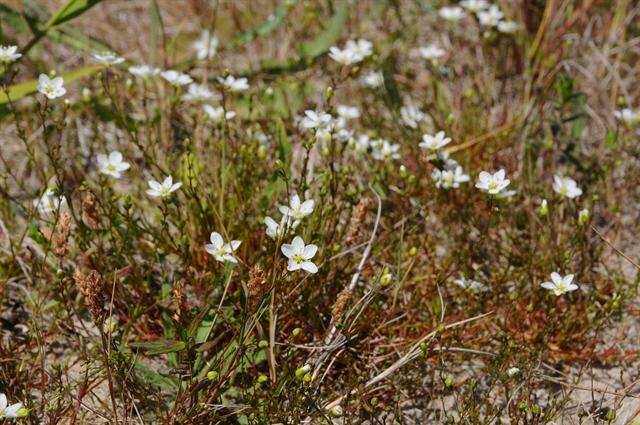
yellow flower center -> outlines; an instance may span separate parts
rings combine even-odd
[[[301,255],[295,255],[293,259],[294,259],[294,261],[298,264],[302,263],[304,261]]]

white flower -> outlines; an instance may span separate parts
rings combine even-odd
[[[573,283],[574,274],[570,274],[563,277],[557,272],[552,272],[551,275],[552,282],[545,282],[541,284],[542,287],[553,292],[557,296],[563,295],[564,293],[572,291],[578,289],[578,285]]]
[[[335,61],[343,66],[347,66],[361,61],[360,57],[357,53],[350,49],[340,49],[336,46],[332,46],[329,50],[329,56]]]
[[[33,203],[38,209],[41,215],[45,215],[50,213],[55,212],[62,208],[66,203],[66,198],[63,196],[57,196],[52,188],[47,188],[47,189],[40,198],[34,200]]]
[[[16,403],[8,406],[8,401],[6,396],[4,393],[0,393],[0,418],[16,418],[21,416],[20,412],[23,407],[23,403]]]
[[[241,245],[241,241],[233,240],[225,244],[221,235],[215,231],[210,234],[210,239],[211,243],[205,245],[206,252],[214,256],[215,259],[220,262],[238,263],[237,259],[233,256],[233,252]]]
[[[640,119],[640,112],[633,110],[629,108],[625,108],[619,111],[614,111],[613,114],[617,119],[622,121],[629,125],[636,124]]]
[[[442,7],[438,13],[440,17],[448,21],[452,22],[456,22],[464,17],[464,10],[460,7]]]
[[[306,129],[330,129],[333,122],[333,117],[329,114],[322,111],[317,112],[310,110],[306,110],[304,113],[305,115],[300,122],[301,126]]]
[[[204,30],[201,34],[199,39],[195,40],[192,44],[192,46],[197,53],[197,57],[199,60],[210,59],[216,55],[219,41],[215,36],[212,36],[208,30]]]
[[[299,222],[303,218],[309,215],[313,212],[315,202],[313,199],[309,199],[302,202],[299,197],[295,192],[291,197],[289,202],[289,206],[281,205],[279,207],[280,212],[285,216],[290,218],[294,220],[293,228],[297,227],[297,223],[296,225],[295,222]]]
[[[219,123],[224,120],[222,119],[229,120],[235,117],[236,113],[233,111],[225,111],[223,107],[219,106],[215,107],[207,104],[203,106],[203,109],[208,118],[215,123]]]
[[[470,279],[465,279],[464,277],[454,281],[458,286],[466,290],[473,292],[485,292],[489,290],[487,286],[477,281]]]
[[[445,50],[433,44],[431,44],[426,46],[418,48],[418,52],[422,58],[427,60],[434,61],[439,58],[443,57],[446,53]]]
[[[476,14],[481,25],[486,26],[493,27],[497,26],[504,16],[500,10],[497,5],[492,5],[488,10],[480,11]]]
[[[465,8],[471,12],[476,13],[485,9],[489,7],[489,3],[485,0],[464,0],[460,2],[460,5]]]
[[[157,75],[161,73],[160,69],[144,64],[137,66],[132,66],[127,69],[132,74],[140,78],[146,79]]]
[[[206,85],[202,85],[193,83],[189,85],[187,93],[182,96],[182,99],[186,101],[198,102],[202,102],[212,100],[212,99],[219,100],[219,97],[210,90]]]
[[[99,167],[99,171],[103,174],[105,174],[117,179],[121,178],[121,173],[126,170],[130,168],[130,164],[123,161],[123,155],[118,151],[112,151],[108,156],[103,154],[97,155],[97,162]]]
[[[119,56],[112,52],[102,52],[98,53],[92,53],[93,58],[98,62],[106,66],[116,65],[122,63],[125,59]]]
[[[358,108],[345,105],[338,105],[336,109],[339,116],[345,119],[345,120],[352,119],[356,119],[360,117],[360,113]]]
[[[424,119],[425,115],[419,108],[412,104],[408,104],[400,107],[400,114],[402,122],[407,126],[414,129],[418,127],[419,123]]]
[[[520,369],[516,367],[512,367],[507,370],[507,375],[510,377],[512,377],[520,373]]]
[[[483,171],[479,174],[479,178],[475,186],[477,188],[487,192],[492,195],[496,195],[500,193],[510,184],[510,180],[505,178],[505,170],[501,169],[493,174]]]
[[[283,217],[280,223],[278,223],[270,217],[268,215],[264,220],[266,227],[266,234],[273,239],[276,239],[284,235],[286,228],[286,222],[287,216],[283,216]]]
[[[381,87],[384,83],[384,78],[382,73],[380,72],[372,71],[368,73],[363,77],[363,83],[367,86],[373,88]]]
[[[345,47],[349,50],[353,52],[358,59],[358,61],[362,61],[373,53],[373,47],[372,43],[367,40],[363,39],[356,40],[351,40],[347,41]]]
[[[282,253],[289,259],[287,268],[289,271],[293,271],[301,269],[311,273],[316,273],[318,270],[317,266],[310,260],[314,257],[318,249],[318,246],[312,244],[306,245],[301,237],[295,236],[291,244],[282,244],[281,249]]]
[[[160,73],[163,78],[171,84],[175,86],[180,86],[190,84],[193,82],[192,78],[187,74],[182,73],[174,70],[168,70]]]
[[[445,189],[454,188],[458,188],[461,182],[462,183],[470,181],[470,176],[463,173],[462,167],[458,166],[453,170],[434,170],[431,175],[432,179],[436,182],[436,187]]]
[[[48,75],[44,74],[39,74],[39,82],[38,91],[43,94],[49,99],[54,99],[62,96],[67,92],[63,85],[63,77],[58,77],[51,79]]]
[[[444,131],[440,131],[434,136],[426,134],[422,136],[422,142],[419,143],[419,146],[423,149],[434,151],[438,150],[445,146],[451,142],[451,138],[447,137],[446,136]]]
[[[355,131],[342,128],[338,130],[338,131],[334,133],[334,138],[339,142],[349,142],[351,141],[353,137],[354,132]]]
[[[17,52],[18,47],[14,45],[8,46],[0,46],[0,63],[8,64],[15,61],[20,58],[22,54]]]
[[[579,196],[584,192],[578,187],[576,182],[572,179],[568,177],[564,177],[559,175],[554,175],[553,190],[560,195],[565,196],[571,199],[575,198]]]
[[[396,144],[392,144],[388,141],[384,139],[380,139],[372,143],[373,150],[372,154],[375,160],[394,160],[400,158],[399,152],[400,145]]]
[[[516,32],[520,29],[520,25],[517,23],[513,21],[499,21],[497,27],[499,32],[507,34],[511,34]]]
[[[350,147],[354,149],[357,153],[366,153],[371,146],[370,137],[366,135],[360,135],[356,138],[350,140]]]
[[[173,192],[179,189],[183,184],[180,182],[173,183],[173,179],[172,176],[167,176],[162,183],[154,180],[149,180],[148,184],[150,188],[145,192],[149,195],[155,197],[161,197],[163,198],[169,196]]]
[[[230,75],[225,78],[218,77],[217,80],[227,89],[232,92],[237,92],[244,91],[249,89],[248,81],[247,78],[236,78]]]

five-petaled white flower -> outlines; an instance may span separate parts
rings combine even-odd
[[[375,141],[371,145],[373,149],[372,156],[377,160],[381,160],[385,161],[390,160],[395,160],[400,158],[399,152],[400,144],[393,144],[388,141],[384,139],[380,139]]]
[[[333,123],[333,117],[329,114],[323,111],[318,112],[311,110],[305,110],[305,115],[300,122],[301,127],[307,129],[330,130]]]
[[[422,58],[427,60],[434,61],[442,57],[446,54],[445,50],[433,44],[425,46],[418,49],[418,53]]]
[[[513,21],[501,21],[497,23],[497,28],[499,32],[507,34],[512,34],[516,32],[520,29],[520,25],[517,23]]]
[[[412,104],[410,103],[405,105],[400,108],[400,113],[401,121],[407,126],[411,128],[416,129],[421,121],[424,119],[425,115],[420,109]]]
[[[219,96],[213,93],[206,85],[202,85],[194,83],[188,86],[188,91],[182,97],[183,100],[193,102],[203,102],[211,100],[219,100]]]
[[[502,169],[492,174],[485,171],[481,172],[475,186],[477,188],[487,192],[492,195],[497,195],[501,193],[510,183],[510,179],[505,179],[505,171],[506,170]]]
[[[23,404],[19,402],[8,406],[8,401],[6,396],[4,393],[0,393],[0,418],[16,418],[22,416],[21,411],[23,408]]]
[[[273,219],[268,216],[264,218],[264,222],[266,226],[266,234],[273,239],[276,239],[284,235],[286,228],[286,222],[287,216],[283,216],[283,217],[280,223],[278,223]]]
[[[116,65],[122,63],[125,59],[121,57],[112,52],[106,52],[92,53],[92,57],[98,62],[106,66]]]
[[[460,5],[465,8],[471,12],[476,13],[485,9],[489,7],[489,3],[485,0],[464,0],[460,2]]]
[[[222,122],[224,120],[229,120],[235,117],[236,113],[233,111],[227,111],[221,106],[217,106],[215,107],[211,105],[207,104],[203,106],[203,109],[208,118],[213,122],[218,123]]]
[[[112,151],[108,156],[103,154],[97,154],[97,162],[99,167],[99,171],[103,174],[108,175],[114,178],[119,179],[122,172],[130,168],[130,164],[123,161],[123,155],[118,151]]]
[[[329,52],[329,56],[340,65],[347,66],[361,61],[360,57],[356,53],[349,49],[340,49],[335,46],[331,46]]]
[[[336,109],[338,115],[346,120],[349,119],[355,119],[360,117],[360,113],[359,108],[346,105],[338,105]]]
[[[186,74],[173,70],[168,70],[160,73],[161,76],[172,85],[176,86],[180,86],[190,84],[194,81],[188,74]]]
[[[241,245],[241,241],[237,240],[233,240],[225,244],[221,235],[216,232],[211,232],[210,239],[211,243],[205,245],[205,249],[209,254],[213,255],[216,260],[220,262],[225,262],[236,263],[239,261],[233,256],[233,252]]]
[[[365,39],[359,39],[357,40],[351,40],[347,41],[345,46],[347,50],[351,50],[359,59],[359,61],[363,60],[368,56],[372,55],[373,51],[373,47],[372,43]]]
[[[204,30],[201,34],[199,39],[195,40],[192,44],[192,46],[197,53],[197,57],[199,60],[210,59],[216,55],[219,41],[216,37],[211,35],[211,34],[208,30]]]
[[[629,108],[625,108],[619,111],[614,111],[613,114],[618,120],[622,121],[628,125],[632,125],[638,123],[640,120],[640,112],[634,110]]]
[[[454,188],[458,188],[461,182],[462,183],[470,181],[470,176],[463,173],[462,167],[458,166],[452,170],[441,170],[437,169],[433,171],[431,175],[432,179],[436,182],[436,187],[445,189]]]
[[[582,190],[578,187],[576,182],[572,179],[568,177],[564,177],[559,175],[554,175],[553,190],[560,195],[565,196],[571,199],[575,198],[583,194]]]
[[[563,295],[565,293],[578,289],[578,285],[572,282],[575,274],[570,274],[563,277],[558,272],[551,272],[551,278],[552,282],[545,282],[541,284],[542,287],[553,292],[557,296]]]
[[[452,22],[456,22],[464,17],[464,10],[460,7],[442,7],[438,12],[439,16],[447,21]]]
[[[479,282],[471,279],[467,279],[463,277],[463,278],[453,281],[460,287],[471,292],[485,292],[489,290],[489,289],[486,285]]]
[[[297,227],[301,219],[309,215],[313,212],[315,201],[312,199],[308,199],[304,201],[301,201],[299,196],[295,193],[291,197],[288,206],[284,205],[280,205],[279,208],[280,212],[285,216],[290,218],[294,220],[293,224],[290,225],[294,228]]]
[[[230,75],[225,78],[218,77],[217,80],[228,90],[232,92],[237,92],[249,90],[249,86],[247,78],[236,78]]]
[[[63,78],[59,76],[52,79],[46,74],[40,74],[38,79],[39,83],[38,87],[38,91],[43,94],[49,99],[54,99],[62,96],[67,92],[63,85]]]
[[[22,54],[17,52],[18,47],[14,45],[8,46],[0,46],[0,63],[8,64],[15,61],[20,58]]]
[[[293,271],[301,269],[311,273],[316,273],[318,270],[317,266],[310,260],[314,257],[318,249],[316,245],[312,244],[306,245],[301,237],[295,236],[291,244],[282,244],[281,249],[282,253],[289,259],[287,270]]]
[[[434,136],[426,134],[422,136],[422,142],[419,143],[419,146],[424,149],[432,151],[435,151],[445,146],[451,142],[451,138],[447,137],[446,136],[444,131],[440,131]]]
[[[155,197],[160,197],[164,198],[169,196],[173,192],[179,189],[183,184],[180,182],[173,183],[173,179],[172,176],[167,176],[162,183],[154,180],[149,180],[148,184],[150,188],[145,192],[149,195]]]
[[[34,200],[33,203],[38,209],[41,215],[45,215],[57,211],[63,207],[67,202],[65,197],[56,195],[53,189],[47,188],[40,198]]]
[[[145,79],[158,75],[162,71],[158,68],[152,67],[145,64],[137,66],[132,66],[128,68],[129,72],[137,77]]]
[[[504,16],[504,14],[500,11],[499,7],[495,5],[491,5],[489,9],[477,12],[477,16],[480,24],[484,26],[493,27],[497,26]]]

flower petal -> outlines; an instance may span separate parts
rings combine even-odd
[[[317,266],[312,262],[308,261],[305,261],[300,264],[300,265],[302,269],[310,273],[316,273],[318,270]]]

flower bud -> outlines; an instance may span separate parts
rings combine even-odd
[[[543,199],[538,210],[538,214],[543,217],[547,215],[549,211],[548,206],[547,200],[545,199]]]
[[[590,214],[588,209],[583,209],[579,212],[578,217],[578,224],[579,226],[583,226],[588,223],[588,222],[590,218]]]
[[[308,364],[303,365],[305,366],[300,367],[295,371],[295,375],[297,378],[301,378],[305,376],[311,370],[311,366]]]

